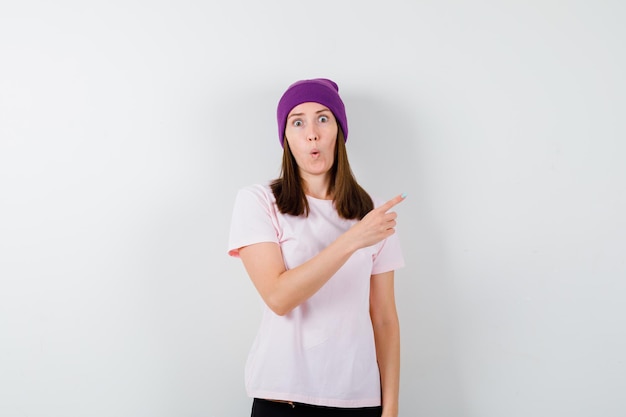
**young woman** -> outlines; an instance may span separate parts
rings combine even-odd
[[[404,265],[396,232],[396,214],[389,210],[405,198],[402,194],[376,208],[370,196],[357,184],[349,165],[345,145],[348,135],[346,112],[335,82],[327,79],[301,80],[289,86],[279,102],[277,112],[279,139],[284,150],[281,176],[269,184],[250,186],[239,191],[235,203],[230,231],[229,254],[241,258],[246,270],[264,302],[263,318],[246,365],[246,390],[253,399],[252,417],[309,416],[355,416],[397,417],[398,411],[400,352],[399,327],[394,298],[394,270]]]

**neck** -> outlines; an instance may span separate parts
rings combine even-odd
[[[332,195],[329,193],[330,177],[329,175],[324,175],[322,176],[315,176],[303,178],[303,183],[305,194],[318,199],[332,199]]]

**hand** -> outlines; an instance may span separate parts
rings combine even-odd
[[[359,249],[373,245],[379,242],[395,233],[397,213],[388,211],[406,198],[406,193],[395,197],[379,207],[372,210],[366,216],[353,226],[346,233],[347,236],[354,245],[356,249]]]

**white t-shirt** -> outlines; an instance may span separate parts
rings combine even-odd
[[[403,266],[404,262],[396,234],[377,244],[358,250],[318,292],[284,316],[275,315],[265,304],[259,331],[251,349],[246,366],[245,379],[247,392],[250,397],[291,401],[334,407],[367,407],[381,405],[379,370],[377,364],[373,330],[369,312],[370,275],[391,271]],[[229,255],[237,257],[239,248],[261,242],[274,242],[280,245],[286,269],[300,265],[316,255],[357,221],[340,218],[331,200],[323,200],[307,197],[310,209],[308,217],[282,214],[277,208],[274,196],[269,185],[255,185],[240,189],[235,201],[229,238]]]

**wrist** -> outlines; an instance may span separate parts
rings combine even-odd
[[[351,238],[348,231],[337,238],[336,243],[347,256],[352,256],[359,248],[357,244]]]

